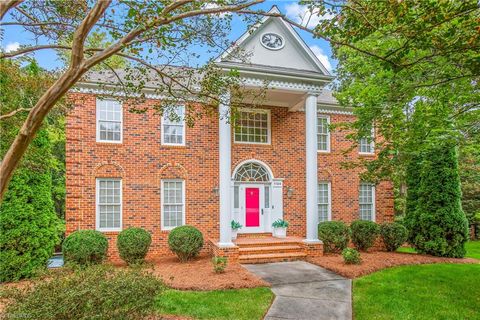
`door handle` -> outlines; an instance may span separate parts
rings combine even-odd
[[[264,213],[264,209],[262,207],[261,212],[262,216]]]

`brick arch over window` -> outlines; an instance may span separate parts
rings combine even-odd
[[[322,169],[318,171],[318,181],[332,181],[332,172],[328,169]]]
[[[161,168],[159,172],[159,176],[160,180],[165,179],[180,179],[184,180],[187,179],[187,170],[181,165],[177,163],[175,164],[168,163],[161,167]]]
[[[94,176],[97,177],[103,177],[122,178],[124,175],[124,170],[122,166],[115,162],[112,161],[108,162],[103,162],[98,164],[94,169]]]

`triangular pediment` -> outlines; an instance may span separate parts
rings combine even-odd
[[[249,30],[243,35],[226,51],[217,59],[217,62],[229,62],[279,68],[314,72],[323,75],[329,75],[328,71],[319,60],[291,25],[287,23],[279,17],[266,16],[263,20]],[[277,45],[279,48],[270,48],[262,40],[266,35],[273,35],[281,39],[281,45]],[[278,7],[274,6],[268,13],[279,13]]]

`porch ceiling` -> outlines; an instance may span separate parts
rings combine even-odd
[[[237,98],[236,102],[245,104],[258,106],[263,105],[289,108],[289,111],[298,111],[304,107],[305,100],[307,93],[298,91],[290,91],[278,89],[252,88],[244,88],[239,92],[233,93],[233,99]]]

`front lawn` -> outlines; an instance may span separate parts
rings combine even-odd
[[[205,291],[192,291],[168,290],[163,293],[156,302],[156,309],[161,314],[184,316],[191,317],[197,319],[243,319],[247,320],[262,319],[266,313],[273,299],[273,294],[269,288],[261,287],[252,289],[223,290]]]
[[[465,247],[467,252],[465,257],[468,258],[480,259],[480,241],[470,241],[465,244]],[[406,253],[416,253],[415,249],[410,247],[400,247],[397,251],[397,252]]]
[[[466,248],[467,252],[466,257],[472,257],[470,258],[480,259],[480,241],[470,241],[466,243]]]
[[[480,303],[480,296],[479,292],[480,284],[480,264],[436,264],[434,265],[420,265],[396,267],[377,272],[361,278],[355,279],[353,283],[353,306],[355,319],[480,319],[479,309]]]

